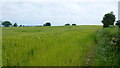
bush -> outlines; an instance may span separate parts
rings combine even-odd
[[[120,55],[120,51],[119,50],[120,46],[118,48],[118,44],[119,46],[120,44],[120,39],[118,39],[117,30],[117,28],[108,28],[104,29],[101,29],[97,31],[96,36],[97,45],[96,50],[96,57],[94,58],[98,58],[95,60],[99,62],[97,63],[98,65],[107,66],[119,66],[120,64],[120,57],[119,59]]]

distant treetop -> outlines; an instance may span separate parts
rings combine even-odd
[[[5,27],[9,27],[13,24],[12,23],[8,21],[4,21],[3,23],[2,21],[2,25]]]

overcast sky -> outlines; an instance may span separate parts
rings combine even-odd
[[[5,20],[7,20],[13,23],[16,23],[26,25],[41,25],[47,22],[51,22],[53,26],[60,26],[65,24],[66,23],[71,23],[69,24],[75,23],[79,25],[102,25],[101,20],[105,13],[109,13],[110,11],[114,11],[114,15],[115,13],[117,19],[118,14],[117,9],[118,11],[118,1],[120,0],[28,0],[8,0],[10,1],[5,0],[1,0],[0,5],[0,13],[3,15],[0,15],[0,19]]]

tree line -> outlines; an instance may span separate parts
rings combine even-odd
[[[103,28],[106,28],[111,26],[109,25],[114,25],[115,20],[117,19],[116,18],[113,12],[112,12],[105,14],[102,21],[101,21],[103,24]],[[16,23],[12,24],[12,23],[8,21],[4,21],[4,23],[3,21],[1,25],[3,25],[5,27],[11,27],[9,26],[14,27],[18,27],[18,24]],[[52,23],[48,22],[44,24],[42,25],[44,26],[51,26],[51,24]],[[120,29],[120,20],[116,21],[115,26],[116,25],[119,26]],[[66,24],[64,25],[66,26],[70,26],[70,24],[68,23]],[[23,25],[19,25],[19,27],[26,27]],[[72,26],[76,26],[75,22],[73,25],[72,23]]]
[[[17,26],[19,25],[16,23],[13,24],[9,21],[3,21],[1,25],[5,26],[3,27],[31,27],[29,26],[21,25]],[[43,24],[43,26],[51,26],[51,23],[49,22],[45,22],[47,23]],[[64,25],[66,26],[70,26],[70,24],[68,23],[66,24]],[[72,24],[72,26],[76,26],[76,24]],[[41,25],[40,24],[40,26],[41,26]]]

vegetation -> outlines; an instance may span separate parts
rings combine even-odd
[[[97,30],[102,26],[74,26],[76,27],[68,26],[69,27],[61,26],[55,26],[50,27],[16,27],[18,28],[10,27],[9,28],[3,27],[3,33],[2,48],[3,66],[84,66],[88,65],[86,63],[88,59],[88,53],[92,51],[93,53],[96,46],[96,43],[94,39],[96,30]]]
[[[19,25],[19,27],[23,27],[23,25]]]
[[[96,34],[96,40],[97,44],[96,49],[95,53],[96,51],[94,58],[95,58],[94,65],[101,66],[99,65],[106,66],[119,66],[120,64],[120,35],[118,35],[117,31],[118,33],[118,28],[116,27],[112,28],[107,28],[98,30]]]
[[[0,26],[0,68],[2,65],[2,28]]]
[[[76,24],[72,24],[72,26],[76,26]]]
[[[12,26],[17,27],[18,26],[17,23],[13,23],[15,24]]]
[[[70,26],[70,24],[68,23],[66,24],[64,25],[66,26]]]
[[[103,28],[109,27],[110,25],[114,25],[115,19],[116,19],[114,14],[112,13],[114,12],[110,12],[110,13],[105,14],[102,21],[103,25]]]
[[[45,23],[47,24],[43,24],[43,26],[51,26],[51,23],[49,22]]]
[[[118,20],[116,24],[118,26],[119,26],[120,29],[120,20]]]
[[[4,27],[8,27],[13,24],[10,23],[12,22],[7,21],[3,21],[5,22],[2,22],[2,24]]]
[[[3,66],[90,66],[119,66],[120,64],[120,34],[119,30],[120,26],[120,21],[118,20],[116,24],[119,27],[114,26],[115,19],[116,19],[114,14],[111,12],[109,13],[105,14],[102,21],[103,25],[103,28],[100,29],[101,26],[76,26],[76,24],[72,24],[72,26],[68,23],[64,25],[66,26],[44,27],[25,27],[21,25],[17,28],[9,27],[11,28],[5,28],[11,25],[12,25],[9,21],[5,21],[1,24],[5,26],[6,27],[3,27],[2,51],[2,62]],[[47,23],[42,26],[51,26],[51,24],[52,23],[48,22]],[[15,22],[13,26],[15,27],[19,26]],[[108,28],[110,25],[114,25],[112,27]],[[69,27],[64,27],[67,26]]]

